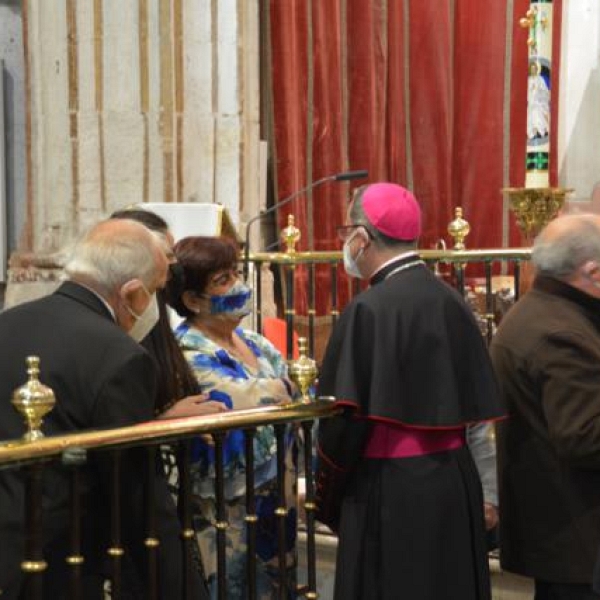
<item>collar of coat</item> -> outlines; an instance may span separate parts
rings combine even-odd
[[[557,279],[551,277],[538,275],[535,279],[533,285],[533,289],[553,295],[561,297],[578,305],[583,309],[587,317],[592,321],[596,328],[600,330],[600,299],[593,297],[570,285]]]
[[[415,266],[423,264],[418,253],[411,250],[383,264],[370,279],[369,283],[372,286],[385,280],[387,276],[391,274],[396,269],[413,264]]]

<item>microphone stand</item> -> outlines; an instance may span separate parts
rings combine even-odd
[[[244,251],[243,271],[244,281],[247,281],[249,272],[249,256],[250,252],[249,248],[250,230],[250,226],[257,221],[272,213],[308,191],[314,189],[327,182],[334,181],[346,181],[354,179],[364,178],[368,176],[368,170],[360,170],[356,171],[349,171],[327,176],[320,179],[298,190],[286,198],[276,203],[272,206],[262,211],[247,222],[246,229]]]

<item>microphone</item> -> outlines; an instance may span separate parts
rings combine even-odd
[[[243,269],[244,281],[247,281],[249,270],[249,237],[250,227],[253,223],[280,208],[305,193],[327,182],[334,181],[347,181],[357,179],[365,178],[369,175],[367,170],[355,170],[353,171],[348,171],[324,177],[296,191],[289,196],[270,207],[262,211],[257,215],[251,218],[246,225],[246,230],[244,252],[244,260]]]
[[[333,176],[335,181],[346,181],[356,179],[365,178],[369,175],[367,170],[356,170],[352,171],[343,172]]]

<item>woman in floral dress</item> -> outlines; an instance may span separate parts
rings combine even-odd
[[[184,284],[178,289],[171,285],[168,290],[170,304],[185,320],[175,329],[175,334],[203,392],[213,400],[222,402],[230,409],[252,408],[290,402],[298,392],[287,377],[286,363],[273,345],[260,334],[240,328],[240,322],[251,310],[251,291],[239,280],[237,268],[238,249],[226,238],[189,237],[177,243],[174,250],[184,274]],[[276,440],[273,428],[265,425],[257,430],[254,442],[254,472],[257,522],[257,576],[258,598],[268,599],[279,596],[277,588],[277,520],[274,511],[280,504],[277,494]],[[246,598],[246,534],[244,433],[232,430],[226,437],[224,447],[225,496],[227,507],[227,599]],[[194,446],[192,469],[193,489],[197,506],[195,524],[199,533],[201,552],[212,595],[216,598],[216,538],[215,533],[214,452],[212,447],[199,440]],[[295,583],[292,571],[294,554],[296,513],[292,486],[295,482],[292,435],[286,435],[286,483],[290,493],[283,503],[288,509],[286,539],[290,570],[288,575],[289,597],[293,597]]]

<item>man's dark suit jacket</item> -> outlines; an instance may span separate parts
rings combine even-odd
[[[117,326],[105,304],[87,288],[66,281],[57,291],[47,297],[12,308],[0,314],[0,440],[20,437],[25,431],[23,420],[10,403],[14,390],[26,382],[26,356],[40,356],[40,380],[55,391],[56,407],[45,417],[43,428],[46,435],[61,434],[84,430],[119,427],[152,419],[156,383],[152,360],[143,348]],[[91,455],[84,471],[85,503],[84,527],[85,549],[85,568],[92,576],[105,565],[110,518],[108,458],[105,452]],[[50,563],[44,592],[48,598],[58,598],[69,588],[61,581],[68,536],[68,486],[65,472],[55,466],[45,473],[43,498],[46,560]],[[22,479],[14,471],[0,471],[0,589],[17,590],[23,549],[24,489]],[[142,586],[145,582],[144,519],[144,450],[126,450],[122,457],[122,543]],[[159,469],[155,489],[158,531],[160,540],[160,576],[161,598],[182,598],[180,529],[173,500],[169,495],[163,471]]]

